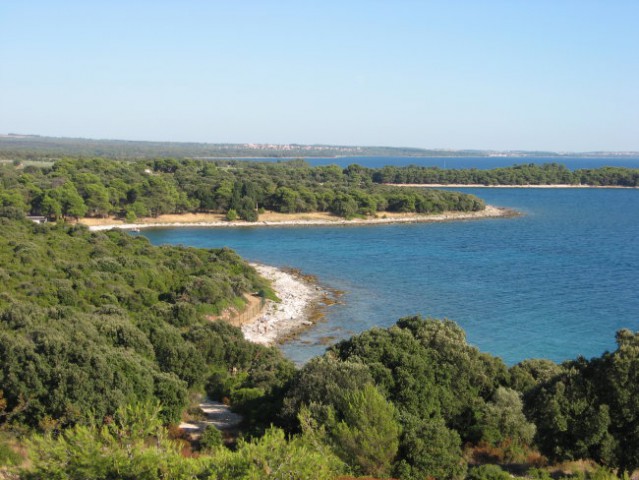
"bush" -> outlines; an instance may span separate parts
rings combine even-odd
[[[125,216],[125,221],[128,223],[133,223],[137,220],[137,216],[135,212],[133,211],[127,211],[126,215]]]
[[[203,450],[212,450],[223,445],[223,439],[221,431],[213,425],[208,425],[203,431],[199,441],[200,448]]]
[[[530,468],[527,473],[527,477],[528,477],[534,480],[552,480],[552,478],[547,470],[542,469],[538,468]]]
[[[0,467],[5,466],[17,465],[21,463],[23,459],[20,454],[13,449],[9,443],[4,439],[0,437]]]
[[[465,478],[467,465],[462,457],[460,437],[456,431],[447,428],[442,419],[416,420],[412,419],[406,426],[400,442],[399,462],[395,466],[395,474],[399,477],[406,480],[421,480],[425,478],[435,478],[443,480],[459,480]]]
[[[471,468],[467,476],[467,480],[508,480],[511,478],[509,474],[496,465],[482,465],[475,467]]]
[[[238,216],[237,211],[234,209],[229,209],[226,215],[226,220],[230,221],[234,221],[237,220]]]

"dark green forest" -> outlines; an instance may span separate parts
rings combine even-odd
[[[301,160],[280,163],[160,159],[131,162],[95,158],[60,160],[49,166],[23,166],[19,163],[0,165],[0,208],[16,210],[20,213],[45,216],[52,219],[114,216],[133,223],[138,217],[156,217],[163,214],[210,212],[226,214],[227,218],[254,221],[266,210],[284,213],[327,212],[340,217],[349,218],[382,215],[386,212],[439,213],[446,211],[478,211],[485,208],[484,201],[474,196],[457,192],[428,189],[411,189],[389,186],[394,183],[415,184],[545,185],[556,184],[635,187],[639,185],[639,170],[607,167],[597,169],[571,171],[559,164],[521,165],[491,170],[450,170],[428,167],[385,167],[375,170],[352,164],[344,169],[334,165],[311,167]]]
[[[392,184],[454,184],[467,185],[476,184],[489,186],[502,185],[546,185],[559,184],[574,185],[639,187],[639,169],[634,169],[619,167],[604,167],[593,169],[580,169],[572,171],[559,163],[535,164],[531,163],[487,170],[471,169],[443,169],[436,167],[422,167],[413,165],[404,167],[387,166],[380,169],[376,169],[369,172],[374,182]]]
[[[276,386],[263,369],[275,369],[284,376],[292,374],[292,366],[276,352],[245,342],[238,331],[221,322],[211,322],[205,319],[230,306],[242,306],[245,293],[256,292],[274,298],[269,285],[235,253],[227,249],[209,250],[175,247],[152,247],[147,240],[115,231],[91,233],[83,226],[41,225],[0,217],[2,232],[0,239],[0,277],[3,288],[0,297],[0,383],[6,410],[13,420],[33,428],[53,425],[57,428],[101,419],[113,413],[119,406],[144,401],[159,401],[162,405],[162,417],[168,422],[175,422],[186,406],[189,389],[205,388],[210,377],[232,369],[248,373],[244,386],[268,391]]]
[[[303,162],[268,163],[238,162],[230,164],[191,160],[162,160],[127,162],[102,159],[76,160],[59,160],[48,168],[7,164],[0,166],[0,206],[24,213],[47,216],[51,219],[117,216],[132,221],[139,217],[156,217],[161,214],[195,212],[217,212],[249,221],[255,221],[264,209],[283,213],[328,212],[340,217],[350,218],[387,212],[439,213],[445,211],[476,211],[485,208],[484,202],[474,196],[455,192],[412,190],[376,185],[364,168],[354,165],[344,169],[336,166],[310,167]]]

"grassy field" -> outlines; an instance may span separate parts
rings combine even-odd
[[[53,165],[55,161],[35,160],[23,160],[19,163],[24,167],[28,166],[41,167],[49,167]],[[0,158],[0,164],[4,164],[13,163],[14,159]]]

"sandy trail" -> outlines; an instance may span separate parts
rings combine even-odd
[[[231,411],[230,407],[220,402],[211,400],[205,397],[199,406],[207,416],[206,420],[188,423],[183,421],[178,427],[187,432],[197,434],[201,433],[208,425],[212,425],[222,431],[228,430],[232,430],[238,426],[242,420],[242,416]]]

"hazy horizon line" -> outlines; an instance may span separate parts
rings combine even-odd
[[[420,147],[405,145],[371,145],[316,143],[302,143],[292,142],[288,143],[268,142],[214,142],[210,141],[158,140],[111,138],[99,138],[76,136],[57,136],[28,133],[7,132],[9,133],[0,133],[0,138],[36,138],[49,139],[72,140],[115,142],[146,143],[152,144],[162,143],[190,145],[209,145],[214,146],[219,145],[253,147],[262,147],[266,146],[279,147],[293,146],[306,147],[358,148],[403,149],[421,151],[462,152],[485,152],[501,154],[518,153],[550,153],[559,155],[580,154],[607,154],[630,155],[639,155],[639,151],[629,150],[553,150],[540,148],[536,149],[513,149],[479,148],[431,147]]]

